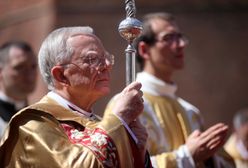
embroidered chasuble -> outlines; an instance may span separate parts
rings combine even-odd
[[[108,115],[100,121],[96,115],[89,117],[85,117],[69,110],[58,104],[52,99],[47,96],[45,96],[41,101],[18,112],[11,120],[3,137],[0,142],[0,167],[19,168],[35,167],[36,168],[82,168],[119,167],[124,168],[128,167],[133,168],[133,159],[128,134],[120,121],[113,115]]]

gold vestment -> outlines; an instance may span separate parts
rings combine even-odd
[[[237,139],[235,134],[231,135],[231,136],[226,143],[224,147],[228,154],[234,159],[236,166],[236,168],[248,168],[248,159],[244,159],[241,155],[237,148]]]
[[[90,148],[90,147],[76,143],[72,143],[69,139],[60,123],[71,125],[74,127],[79,129],[86,128],[92,133],[96,128],[105,130],[107,134],[111,138],[114,143],[111,150],[116,150],[118,154],[110,157],[116,157],[118,167],[124,168],[128,167],[132,168],[134,167],[133,163],[135,159],[132,155],[128,134],[122,124],[116,116],[112,115],[106,116],[101,122],[97,117],[89,118],[83,117],[74,112],[64,108],[52,99],[46,96],[41,101],[22,110],[15,115],[11,120],[0,143],[0,167],[2,168],[6,167],[11,168],[27,168],[31,167],[38,168],[90,168],[107,167],[108,163],[108,159],[103,163]],[[101,143],[98,139],[94,139],[94,142]],[[109,155],[108,154],[103,151],[103,154]]]
[[[199,116],[195,115],[191,116],[193,118],[189,121],[195,121],[195,123],[189,123],[188,117],[183,109],[176,100],[166,97],[154,96],[144,93],[144,98],[149,101],[151,106],[154,110],[155,114],[151,115],[145,110],[139,118],[142,123],[146,128],[148,132],[148,144],[147,148],[151,156],[156,156],[156,160],[158,167],[162,167],[166,168],[177,167],[176,158],[175,154],[172,152],[180,146],[185,143],[186,138],[190,134],[192,130],[191,125],[195,125],[199,124]],[[105,111],[104,115],[108,115],[111,111],[112,107],[115,102],[113,98],[109,103]]]
[[[199,163],[196,164],[188,150],[181,150],[186,148],[184,144],[185,144],[187,138],[195,129],[203,130],[203,124],[202,119],[197,108],[180,98],[175,95],[176,85],[172,84],[168,84],[153,76],[145,72],[137,73],[137,81],[142,82],[142,87],[144,102],[144,110],[139,119],[146,128],[148,133],[148,141],[147,148],[150,154],[152,159],[151,159],[154,167],[163,168],[176,168],[181,167],[185,168],[198,167],[205,167],[205,164],[211,164],[207,167],[224,168],[229,168],[229,159],[227,163],[224,159],[216,156],[208,160],[208,163]],[[110,113],[113,106],[115,102],[115,96],[108,104],[107,108],[105,110],[104,115],[108,115]],[[182,156],[179,159],[178,155]]]

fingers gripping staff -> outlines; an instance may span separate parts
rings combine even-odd
[[[143,92],[139,89],[141,88],[141,84],[138,82],[133,82],[124,89],[117,97],[118,101],[116,101],[116,103],[113,109],[113,111],[119,119],[123,121],[124,125],[126,124],[126,128],[130,135],[132,137],[136,144],[138,143],[138,139],[133,132],[128,126],[129,124],[135,120],[140,115],[143,110],[144,106],[143,105],[143,98],[142,100]]]

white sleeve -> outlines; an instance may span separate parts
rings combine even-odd
[[[158,165],[156,160],[156,156],[152,156],[150,157],[151,163],[153,168],[158,168]]]
[[[5,130],[7,126],[7,122],[5,122],[0,116],[0,140],[1,138],[2,137]]]
[[[193,159],[186,145],[183,145],[179,147],[179,149],[174,151],[174,152],[176,156],[176,160],[178,168],[195,168],[195,164]]]
[[[185,146],[187,145],[183,145],[179,147],[179,149],[174,151],[174,153],[176,156],[177,168],[194,168],[196,167],[193,159],[187,147]],[[151,156],[151,161],[153,168],[158,168],[159,166],[159,165],[156,160],[156,156]]]
[[[132,138],[135,142],[137,144],[138,144],[138,140],[134,133],[133,132],[128,125],[122,118],[117,115],[118,114],[113,113],[121,122],[128,132]]]

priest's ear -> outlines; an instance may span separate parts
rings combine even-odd
[[[148,59],[150,54],[150,46],[146,43],[142,41],[140,42],[139,42],[138,46],[137,51],[140,57],[142,57],[144,59]]]
[[[51,74],[56,82],[60,83],[62,85],[67,85],[69,84],[69,80],[67,78],[64,74],[65,68],[66,67],[62,66],[56,65],[58,66],[54,66],[51,70]]]

